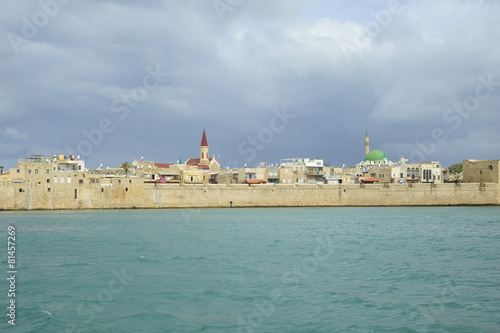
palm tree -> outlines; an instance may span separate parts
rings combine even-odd
[[[133,168],[133,165],[129,162],[124,162],[120,164],[120,168],[124,169],[124,170],[126,173],[126,177],[128,177],[128,173],[129,169]]]
[[[0,166],[0,173],[3,173],[4,166]]]

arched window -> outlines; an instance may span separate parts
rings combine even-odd
[[[488,168],[489,170],[493,170],[493,166],[491,165],[489,165]]]

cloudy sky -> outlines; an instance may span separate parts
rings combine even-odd
[[[352,165],[364,159],[364,135],[367,128],[373,148],[383,150],[393,162],[404,156],[414,161],[439,160],[446,166],[467,158],[500,159],[500,1],[433,1],[253,0],[78,1],[60,0],[23,1],[6,0],[0,6],[0,165],[15,167],[17,159],[33,154],[76,154],[85,159],[88,167],[114,166],[137,157],[166,163],[198,156],[202,130],[206,129],[211,151],[226,165],[254,165],[261,161],[276,163],[282,158],[320,156],[332,165]]]

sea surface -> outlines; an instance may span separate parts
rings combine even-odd
[[[7,229],[10,224],[16,228],[16,326],[8,324],[9,281],[0,282],[0,332],[364,332],[500,332],[500,207],[377,207],[371,208],[188,209],[0,212],[0,252],[2,277],[7,278]]]

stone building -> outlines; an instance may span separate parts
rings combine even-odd
[[[47,157],[42,155],[32,155],[32,156],[18,160],[18,164],[16,168],[10,168],[7,173],[2,174],[2,180],[11,180],[17,183],[28,181],[38,181],[46,178],[45,183],[51,183],[51,177],[52,181],[64,183],[67,175],[71,178],[71,174],[79,175],[87,171],[85,167],[84,161],[73,155],[68,156],[60,155],[55,155],[51,157]]]
[[[463,169],[463,183],[485,183],[490,182],[495,183],[499,183],[500,177],[500,160],[476,160],[471,159],[462,161]]]
[[[296,183],[321,184],[325,182],[325,167],[323,159],[317,158],[312,159],[308,158],[289,158],[287,159],[282,159],[280,163],[280,168],[289,168],[293,170],[295,180],[295,184]]]

